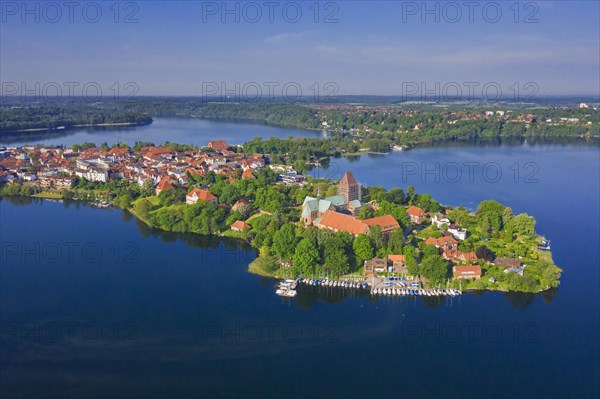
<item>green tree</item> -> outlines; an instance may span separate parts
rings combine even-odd
[[[514,229],[517,234],[526,235],[531,235],[535,234],[535,226],[536,222],[534,218],[524,213],[514,216],[513,223]]]
[[[401,205],[405,203],[406,201],[406,197],[402,189],[398,188],[394,188],[390,189],[387,195],[387,199],[391,202],[397,205]]]
[[[421,264],[420,269],[421,274],[429,280],[434,284],[440,283],[444,281],[447,277],[449,272],[448,263],[441,255],[438,254],[430,256],[426,256],[423,260]]]
[[[376,253],[377,252],[382,248],[385,248],[385,238],[382,232],[381,226],[377,225],[373,225],[369,230],[369,231],[368,235],[371,242]]]
[[[320,259],[318,248],[310,239],[305,238],[300,241],[296,247],[293,258],[293,268],[296,273],[301,273],[305,275],[314,275]]]
[[[273,236],[272,250],[282,259],[290,259],[294,254],[295,246],[297,241],[296,239],[294,226],[286,222]]]
[[[389,235],[388,244],[388,253],[395,254],[402,254],[404,245],[405,238],[402,229],[396,229]]]
[[[129,209],[131,206],[132,199],[130,195],[129,194],[125,194],[119,197],[119,207],[122,209]]]
[[[326,239],[324,247],[324,262],[328,272],[335,277],[345,274],[349,271],[349,259],[346,253],[345,243],[341,237],[337,235],[335,235]]]
[[[491,228],[498,230],[502,229],[502,217],[504,213],[505,207],[497,202],[492,200],[486,200],[482,201],[478,207],[476,214],[479,217],[483,225],[484,218],[486,218]]]
[[[413,204],[413,203],[415,199],[415,190],[414,186],[408,186],[407,189],[407,199],[409,204]]]
[[[423,256],[426,257],[430,256],[439,255],[439,250],[435,245],[429,244],[430,245],[426,245],[423,249]]]
[[[359,219],[363,220],[371,218],[373,213],[371,207],[367,206],[364,206],[360,208],[360,210],[358,216]]]
[[[416,251],[414,247],[410,246],[405,246],[403,252],[404,250],[405,261],[408,272],[412,275],[418,275],[419,273],[419,266],[416,259]]]
[[[135,212],[143,219],[147,219],[149,215],[149,212],[153,209],[152,205],[149,200],[145,199],[141,199],[136,202],[136,203],[134,207]]]
[[[353,249],[356,257],[362,261],[368,260],[373,258],[374,254],[374,249],[368,236],[364,234],[359,234],[354,240],[353,245]]]
[[[483,215],[482,218],[481,223],[481,227],[482,235],[485,237],[489,236],[489,234],[491,230],[491,224],[487,215]]]

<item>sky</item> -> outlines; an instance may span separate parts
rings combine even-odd
[[[23,2],[2,0],[0,12],[0,76],[3,94],[47,96],[101,92],[105,95],[238,95],[242,97],[302,94],[323,97],[334,94],[413,95],[466,98],[471,95],[493,97],[497,93],[522,99],[538,95],[599,95],[600,88],[600,1],[471,2],[343,1],[258,1],[254,2],[170,1]]]

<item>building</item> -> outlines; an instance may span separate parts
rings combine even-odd
[[[377,225],[381,227],[382,233],[387,234],[400,227],[397,221],[390,215],[385,215],[371,219],[361,220],[349,215],[330,210],[328,210],[323,213],[322,217],[315,219],[314,225],[320,228],[327,228],[336,232],[341,231],[345,231],[356,236],[360,234],[368,234],[370,228]]]
[[[252,170],[250,169],[246,169],[248,170],[243,171],[242,175],[242,179],[255,179],[255,177]]]
[[[174,188],[169,177],[166,177],[161,180],[160,180],[155,189],[155,193],[157,196],[163,191],[169,191],[173,189]]]
[[[480,279],[482,274],[481,267],[477,265],[472,265],[468,266],[453,266],[453,274],[454,278],[459,279]]]
[[[493,263],[498,266],[500,266],[506,269],[515,268],[520,268],[521,266],[521,262],[519,259],[515,258],[501,257],[499,257],[495,259]]]
[[[249,208],[249,202],[245,199],[244,198],[240,198],[240,199],[236,201],[232,207],[232,211],[237,212],[243,213],[244,212]]]
[[[357,215],[362,207],[361,198],[361,188],[359,184],[353,176],[351,172],[346,172],[338,185],[337,190],[339,194],[322,199],[319,192],[316,197],[307,196],[303,202],[301,220],[307,226],[314,224],[319,224],[320,220],[327,211],[345,212],[351,215]]]
[[[431,219],[431,223],[436,225],[436,227],[441,228],[444,223],[447,227],[450,223],[450,220],[445,216],[438,212],[433,215]]]
[[[389,214],[364,220],[363,222],[370,227],[377,225],[381,226],[382,233],[387,235],[396,229],[401,228],[399,224],[393,216]]]
[[[475,252],[463,252],[458,249],[458,242],[452,235],[448,234],[437,239],[433,237],[429,237],[425,242],[426,245],[433,245],[440,249],[444,259],[449,260],[455,262],[473,262],[477,260],[477,256]]]
[[[347,171],[342,178],[338,186],[338,194],[342,196],[346,199],[346,203],[356,200],[360,203],[361,199],[361,189],[360,185],[354,177],[350,171]]]
[[[372,275],[378,272],[388,272],[388,267],[387,260],[384,258],[373,258],[373,259],[365,261],[364,266],[364,275]]]
[[[474,262],[478,259],[476,253],[471,251],[472,252],[464,252],[457,250],[453,252],[451,252],[445,251],[443,255],[446,259],[451,260],[455,262],[468,262],[466,263]]]
[[[324,214],[328,211],[332,211],[337,210],[330,198],[321,199],[318,195],[316,199],[315,197],[307,196],[304,200],[302,207],[301,219],[305,226],[309,226],[315,223],[318,223]]]
[[[433,245],[439,248],[443,251],[456,251],[458,248],[458,243],[454,237],[450,236],[444,236],[437,239],[433,237],[426,238],[425,245]]]
[[[462,228],[455,224],[450,224],[448,227],[448,232],[451,233],[454,238],[458,240],[465,240],[467,235],[467,230],[464,228]]]
[[[203,201],[207,201],[217,203],[217,198],[207,190],[203,190],[196,188],[186,195],[186,204],[191,205],[196,204],[199,200]]]
[[[368,234],[369,226],[361,220],[357,219],[352,216],[329,210],[327,210],[317,223],[315,220],[315,225],[320,228],[327,228],[335,232],[344,231],[356,236],[360,234]]]
[[[404,274],[408,274],[408,271],[406,267],[405,259],[404,255],[397,255],[392,254],[388,255],[388,263],[391,263],[393,273],[397,273]]]
[[[238,220],[231,225],[231,230],[234,231],[243,231],[249,229],[251,229],[251,226],[245,222],[243,221]]]
[[[89,167],[84,170],[76,170],[75,172],[76,176],[80,177],[92,182],[105,182],[109,180],[109,176],[107,170],[102,170],[98,168]]]
[[[409,206],[406,211],[407,215],[408,215],[411,222],[413,223],[420,224],[424,220],[426,215],[424,211],[420,208],[415,206]]]
[[[306,177],[303,175],[299,174],[295,172],[287,172],[279,175],[277,179],[287,185],[292,185],[296,184],[300,185],[305,183]]]
[[[213,141],[210,141],[207,146],[216,152],[221,152],[225,150],[229,147],[228,143],[224,140],[217,140]]]

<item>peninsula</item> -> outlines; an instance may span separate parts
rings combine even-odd
[[[1,196],[22,195],[39,197],[86,200],[113,204],[133,213],[149,226],[167,231],[228,236],[244,240],[258,250],[258,256],[249,267],[250,272],[279,278],[318,277],[367,283],[392,278],[409,280],[427,288],[459,287],[463,289],[539,292],[559,285],[561,270],[552,261],[549,241],[535,233],[535,219],[527,214],[514,215],[511,209],[491,200],[483,201],[473,213],[463,207],[443,206],[428,194],[415,192],[413,187],[389,189],[360,184],[349,170],[341,180],[315,179],[299,174],[292,165],[277,162],[289,158],[280,154],[255,152],[257,141],[238,146],[231,146],[222,140],[216,140],[201,148],[171,143],[159,147],[149,143],[137,143],[132,147],[122,144],[97,146],[87,143],[66,148],[54,146],[36,146],[4,148],[0,151]],[[314,154],[307,154],[311,162],[319,162]]]

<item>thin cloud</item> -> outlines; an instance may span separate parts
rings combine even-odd
[[[276,43],[278,44],[287,42],[304,38],[312,32],[309,31],[302,32],[298,32],[282,33],[266,37],[265,41],[269,43]]]

